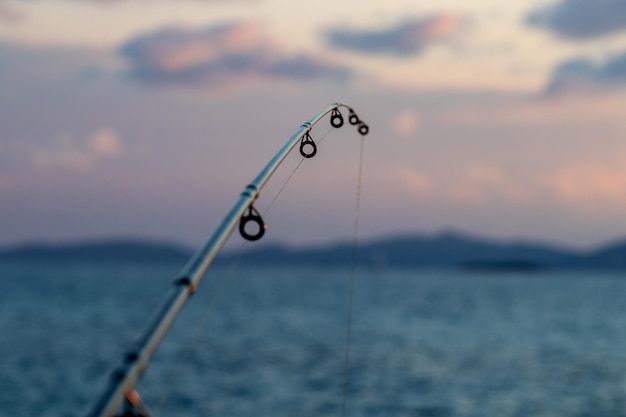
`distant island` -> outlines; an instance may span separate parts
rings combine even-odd
[[[605,245],[584,253],[554,245],[525,242],[506,242],[478,237],[458,232],[449,232],[432,235],[417,234],[376,239],[360,242],[357,253],[358,264],[365,266],[414,268],[458,268],[471,271],[519,271],[532,272],[540,270],[565,268],[596,269],[626,269],[626,240]],[[0,250],[0,261],[65,262],[83,261],[96,262],[186,262],[193,253],[193,249],[176,244],[132,239],[113,239],[104,241],[91,241],[68,244],[28,244]],[[300,248],[277,245],[271,245],[248,249],[240,260],[247,265],[349,265],[352,258],[352,246],[350,242]],[[231,263],[238,255],[233,252],[225,252],[216,259],[217,264]]]

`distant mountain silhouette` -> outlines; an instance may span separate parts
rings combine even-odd
[[[527,242],[505,242],[477,237],[457,232],[447,232],[434,235],[418,235],[396,236],[359,242],[356,259],[360,265],[417,268],[455,267],[471,270],[508,270],[531,271],[549,268],[601,268],[626,269],[626,240],[612,243],[586,253],[552,245]],[[193,250],[176,244],[128,239],[82,242],[61,245],[33,244],[0,250],[0,260],[59,261],[104,261],[109,262],[142,261],[146,262],[163,261],[184,263],[192,255]],[[302,248],[273,245],[248,248],[241,258],[242,263],[254,265],[347,265],[352,261],[352,242],[345,242],[330,245]],[[223,264],[233,262],[238,256],[237,252],[223,252],[215,262]]]
[[[585,267],[596,268],[626,269],[626,241],[619,241],[604,246],[597,250],[587,255],[574,260],[574,265]]]
[[[459,233],[448,232],[432,236],[415,235],[411,236],[397,236],[360,243],[357,250],[357,259],[360,264],[379,266],[410,267],[427,267],[510,268],[520,267],[524,269],[563,266],[568,265],[578,258],[575,252],[553,246],[528,243],[505,243],[483,239]],[[343,264],[350,263],[352,258],[352,243],[341,243],[333,245],[314,248],[295,249],[277,246],[247,251],[242,258],[244,262],[255,264],[287,264],[291,265],[324,264]],[[230,261],[234,255],[227,255],[220,258],[221,261]]]
[[[168,243],[161,243],[144,240],[128,239],[111,239],[113,240],[81,242],[66,244],[28,244],[0,251],[0,259],[43,261],[97,261],[114,262],[137,261],[178,261],[183,262],[189,258],[191,251],[179,245]]]

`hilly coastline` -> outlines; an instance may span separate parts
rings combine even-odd
[[[458,233],[443,233],[435,235],[417,235],[397,236],[361,242],[358,247],[357,260],[360,265],[411,268],[459,268],[471,270],[518,270],[529,271],[564,268],[597,269],[626,269],[626,240],[605,245],[585,253],[553,245],[528,242],[505,242]],[[0,260],[64,262],[76,261],[103,262],[186,262],[193,253],[193,249],[175,244],[142,240],[119,239],[115,240],[82,242],[62,245],[42,244],[32,244],[0,250]],[[346,265],[352,261],[352,246],[350,242],[329,245],[300,248],[275,245],[258,248],[250,247],[241,259],[245,264],[258,265]],[[234,252],[227,252],[218,256],[217,263],[231,263],[238,255]]]
[[[68,262],[74,261],[103,262],[152,262],[156,261],[173,262],[185,261],[192,253],[191,249],[176,244],[135,239],[112,239],[99,241],[87,241],[64,244],[56,244],[38,243],[26,244],[0,250],[0,260]]]

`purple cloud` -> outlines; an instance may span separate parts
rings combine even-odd
[[[448,39],[458,32],[464,20],[459,15],[448,13],[435,15],[407,22],[403,24],[379,31],[366,31],[339,29],[332,30],[327,34],[328,40],[335,47],[368,54],[389,54],[403,56],[420,54],[426,47],[435,42]]]
[[[596,64],[589,60],[584,58],[571,59],[560,64],[553,71],[552,76],[545,91],[549,94],[554,94],[572,91],[582,91],[589,92],[613,90],[616,88],[620,88],[626,87],[626,53],[611,57],[601,64]]]
[[[530,25],[546,28],[563,38],[574,39],[587,39],[612,34],[626,29],[626,2],[622,0],[564,0],[550,7],[532,12],[527,17],[527,21]]]
[[[226,89],[246,83],[273,80],[283,80],[302,81],[319,80],[346,81],[352,73],[349,69],[324,61],[317,57],[309,55],[290,56],[283,53],[275,41],[267,37],[262,28],[254,24],[244,23],[222,25],[196,31],[172,28],[162,30],[132,39],[120,48],[121,54],[127,58],[131,66],[131,76],[138,81],[160,85],[171,85],[195,87],[200,86],[212,89]]]

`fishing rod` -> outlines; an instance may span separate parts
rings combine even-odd
[[[233,206],[206,242],[191,258],[177,276],[168,295],[149,320],[143,332],[124,356],[121,362],[111,375],[110,380],[101,396],[87,416],[92,417],[122,417],[127,416],[150,417],[150,413],[135,390],[136,383],[147,368],[151,358],[184,305],[197,288],[213,261],[239,222],[240,234],[247,240],[254,241],[259,239],[265,234],[266,226],[254,204],[264,186],[292,149],[300,142],[300,154],[305,158],[312,158],[317,153],[317,147],[310,135],[311,129],[325,116],[330,113],[330,123],[333,128],[341,128],[345,122],[339,109],[343,107],[349,111],[348,122],[355,127],[361,135],[367,135],[369,128],[356,114],[349,105],[342,103],[334,103],[303,124],[258,174],[250,184],[246,186]],[[258,229],[253,233],[245,227],[249,224]],[[126,405],[123,414],[119,414],[122,405]]]

